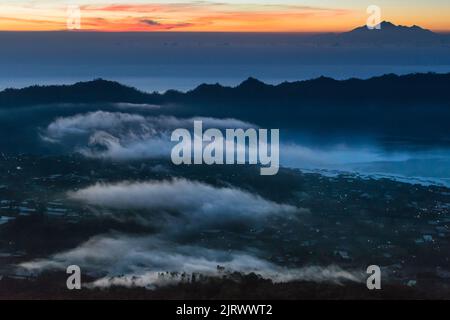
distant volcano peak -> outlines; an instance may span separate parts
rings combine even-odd
[[[429,30],[423,28],[417,25],[414,25],[410,27],[401,25],[396,25],[391,22],[387,21],[382,21],[380,24],[380,29],[375,29],[373,30],[383,31],[396,32],[403,33],[408,32],[433,33]],[[347,33],[357,33],[361,32],[372,31],[365,25],[354,29]]]
[[[382,22],[381,23],[381,27],[384,28],[382,27],[387,28],[394,28],[398,27],[394,24],[388,21],[384,21]]]

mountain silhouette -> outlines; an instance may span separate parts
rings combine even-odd
[[[119,83],[102,79],[97,79],[89,82],[80,82],[70,85],[33,86],[20,89],[6,89],[0,93],[0,107],[7,107],[44,104],[59,103],[82,103],[105,102],[124,102],[142,103],[148,100],[148,94],[131,87],[125,86]]]
[[[399,76],[391,74],[364,80],[360,79],[337,80],[325,77],[304,81],[286,82],[276,85],[266,84],[254,78],[249,78],[236,87],[229,87],[218,84],[203,84],[188,92],[168,91],[164,93],[145,93],[112,81],[98,79],[93,81],[61,86],[37,86],[21,89],[8,89],[0,92],[0,109],[19,110],[21,106],[29,106],[46,104],[55,105],[52,112],[45,114],[39,113],[40,108],[29,107],[25,110],[33,110],[33,119],[28,120],[31,124],[38,119],[42,125],[61,115],[62,111],[66,115],[98,110],[100,103],[143,103],[163,106],[150,112],[154,115],[168,115],[180,117],[189,117],[198,116],[224,118],[236,118],[266,127],[277,128],[293,128],[318,133],[348,131],[379,135],[404,136],[422,138],[429,137],[450,138],[450,78],[450,74],[425,73]],[[61,104],[73,104],[69,113],[68,108],[57,108]],[[16,125],[10,121],[5,124],[12,128]],[[20,122],[24,121],[22,116],[16,119]],[[85,106],[77,108],[79,102]],[[24,111],[26,117],[31,111]]]
[[[346,45],[382,45],[433,45],[450,44],[450,36],[436,33],[416,25],[408,27],[409,26],[396,25],[387,21],[380,22],[380,28],[369,29],[366,25],[358,27],[350,31],[342,33],[334,33],[315,36],[315,40],[322,44],[335,45],[333,46]]]
[[[327,104],[338,105],[358,105],[394,103],[398,105],[404,105],[425,103],[450,106],[450,73],[443,74],[431,73],[418,73],[400,76],[391,74],[365,79],[352,78],[347,80],[337,80],[326,77],[294,82],[284,82],[277,85],[266,84],[261,81],[251,77],[235,87],[223,86],[219,84],[203,84],[190,91],[182,92],[171,90],[164,93],[146,93],[114,81],[99,79],[67,85],[33,86],[21,89],[6,89],[0,92],[0,108],[8,108],[44,104],[79,103],[110,103],[123,102],[130,103],[177,104],[189,104],[217,106],[226,105],[230,108],[234,105],[245,103],[251,106],[256,105],[262,106],[276,104],[280,106],[323,105]]]
[[[380,33],[390,33],[405,34],[403,35],[409,34],[414,35],[425,34],[427,35],[436,34],[431,31],[427,29],[422,28],[416,25],[409,27],[408,26],[396,25],[392,23],[387,21],[380,22],[380,28],[370,29],[366,26],[362,26],[354,29],[351,31],[347,32],[347,34],[363,33],[372,34],[370,31],[375,30]]]

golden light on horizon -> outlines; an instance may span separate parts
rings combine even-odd
[[[169,31],[240,32],[337,32],[346,31],[365,24],[367,15],[364,7],[356,9],[316,6],[318,7],[287,4],[267,5],[205,2],[161,3],[135,3],[109,4],[92,2],[92,4],[81,4],[81,30],[110,31]],[[9,2],[5,4],[0,4],[0,30],[21,31],[40,31],[65,30],[67,19],[67,5],[53,2],[29,5]],[[398,6],[384,11],[383,19],[398,24],[410,25],[414,24],[437,31],[450,31],[449,12],[423,8],[410,8],[406,11]]]

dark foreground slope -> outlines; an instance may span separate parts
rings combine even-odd
[[[319,283],[304,281],[296,281],[285,283],[274,283],[270,280],[264,279],[255,274],[244,275],[237,273],[221,278],[209,278],[202,281],[192,283],[182,283],[153,290],[142,288],[135,288],[115,287],[107,289],[93,289],[69,290],[65,287],[66,275],[62,272],[46,274],[38,278],[31,280],[6,278],[0,281],[0,298],[5,300],[14,299],[82,299],[97,300],[101,299],[130,300],[150,299],[161,300],[181,300],[185,299],[194,300],[265,300],[269,299],[280,300],[308,300],[325,299],[329,300],[344,299],[365,299],[396,299],[444,299],[448,298],[449,291],[438,290],[431,286],[422,291],[400,284],[390,284],[384,285],[382,290],[368,290],[364,284],[346,283],[341,284]]]

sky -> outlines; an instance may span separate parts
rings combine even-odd
[[[213,1],[201,0],[157,0],[153,1],[135,0],[116,1],[106,0],[43,0],[39,1],[13,0],[0,0],[0,31],[44,31],[67,30],[69,21],[70,27],[88,31],[158,31],[255,32],[334,32],[346,31],[365,24],[368,16],[366,10],[369,5],[377,5],[381,10],[381,18],[396,24],[407,25],[417,25],[435,31],[446,32],[450,31],[450,0],[323,0],[217,0]],[[81,19],[77,20],[77,8],[79,9]],[[80,21],[79,25],[73,22]]]

